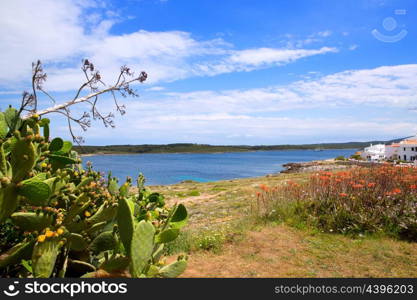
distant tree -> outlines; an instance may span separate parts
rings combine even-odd
[[[91,119],[102,121],[105,127],[114,127],[114,114],[111,112],[104,114],[99,111],[97,105],[101,95],[111,93],[117,111],[122,115],[126,113],[126,108],[117,101],[117,94],[125,97],[129,96],[138,97],[136,91],[131,88],[131,84],[135,82],[144,82],[147,78],[147,73],[143,71],[137,76],[126,66],[122,66],[118,75],[114,83],[108,86],[103,80],[100,73],[88,59],[83,59],[81,69],[86,79],[77,91],[72,99],[58,103],[54,97],[42,87],[47,78],[47,76],[43,69],[41,61],[32,64],[32,91],[23,93],[18,115],[23,119],[27,119],[34,115],[42,116],[53,113],[58,113],[64,115],[67,119],[69,131],[74,142],[80,144],[84,142],[83,138],[74,134],[72,124],[78,124],[85,132],[91,125]],[[38,93],[44,94],[51,100],[54,105],[48,108],[40,110],[38,108]],[[89,104],[89,109],[83,112],[82,116],[77,117],[70,111],[70,107],[79,103],[85,103]],[[88,94],[83,95],[87,90]]]

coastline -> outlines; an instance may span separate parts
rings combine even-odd
[[[257,150],[252,150],[238,151],[240,150],[232,151],[203,151],[199,152],[195,151],[167,152],[145,152],[141,153],[129,152],[105,152],[89,153],[79,154],[80,157],[101,156],[114,155],[130,155],[165,154],[213,154],[236,153],[247,153],[260,152],[283,151],[317,151],[313,148],[309,149],[299,149],[295,148],[293,149],[275,149],[267,150],[263,149]],[[324,148],[323,151],[326,150],[357,150],[357,148]]]

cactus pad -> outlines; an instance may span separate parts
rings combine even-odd
[[[170,242],[174,240],[178,237],[179,233],[179,229],[173,228],[169,229],[167,229],[163,231],[156,236],[155,241],[157,243],[166,243]]]
[[[107,232],[103,232],[96,237],[92,242],[89,247],[90,251],[96,254],[103,251],[107,250],[111,250],[115,248],[117,241],[112,231],[105,231]]]
[[[64,141],[60,138],[54,138],[51,142],[49,146],[49,150],[53,152],[60,151],[64,144]]]
[[[32,169],[35,164],[35,158],[36,154],[34,145],[30,141],[22,139],[17,139],[12,143],[11,156],[11,164],[13,172],[13,176],[12,181],[17,182],[23,180]]]
[[[68,239],[70,243],[70,249],[76,251],[81,251],[85,250],[88,246],[88,244],[87,242],[82,235],[75,233],[71,233],[68,238]]]
[[[26,203],[37,206],[43,206],[47,205],[49,197],[51,193],[50,186],[46,183],[39,181],[30,179],[22,182],[21,183],[17,190],[18,194],[25,197]]]
[[[131,273],[133,277],[140,277],[151,258],[154,246],[154,242],[155,228],[150,222],[143,220],[136,225],[133,235],[130,254],[131,258]]]
[[[182,204],[178,204],[180,205],[176,206],[175,211],[170,221],[171,221],[171,226],[174,228],[180,228],[186,224],[187,222],[188,214],[186,209],[184,205]]]
[[[41,213],[38,214],[34,212],[17,212],[12,214],[10,218],[14,224],[23,230],[28,231],[40,231],[47,227],[51,226],[54,219],[53,215]]]
[[[175,278],[182,274],[185,270],[187,266],[187,261],[182,259],[180,260],[178,260],[168,265],[161,268],[159,272],[159,275],[166,278]]]
[[[41,242],[37,242],[33,250],[32,259],[32,265],[33,269],[34,277],[41,278],[46,278],[50,277],[53,271],[57,256],[62,245],[62,244],[58,238],[54,238]]]
[[[126,198],[121,198],[119,201],[117,216],[117,225],[118,223],[120,237],[128,255],[130,255],[131,244],[134,230],[134,226],[133,211]]]
[[[9,265],[13,265],[18,263],[23,259],[30,259],[32,252],[33,247],[34,245],[34,241],[30,241],[32,242],[24,242],[17,244],[7,251],[1,254],[0,257],[0,269],[8,266]]]
[[[12,183],[3,188],[0,188],[0,222],[2,222],[7,218],[14,212],[18,205],[18,200],[15,185]]]

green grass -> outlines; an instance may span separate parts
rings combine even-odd
[[[168,255],[172,255],[180,253],[190,253],[198,251],[208,251],[216,253],[220,253],[222,251],[224,243],[232,243],[243,239],[245,234],[248,230],[256,228],[255,224],[248,220],[243,220],[241,221],[213,228],[200,228],[192,230],[183,230],[177,239],[165,245],[165,253]]]

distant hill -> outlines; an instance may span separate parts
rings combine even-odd
[[[289,144],[281,145],[260,145],[256,146],[238,145],[234,146],[222,145],[194,144],[190,143],[181,143],[158,145],[145,144],[143,145],[119,145],[97,146],[74,146],[75,150],[82,154],[134,154],[157,153],[204,153],[227,152],[267,151],[276,150],[288,150],[327,149],[362,149],[372,144],[376,144],[380,143],[389,144],[394,142],[398,142],[404,139],[404,138],[387,141],[352,142],[340,143],[323,143],[311,144],[293,145]]]

